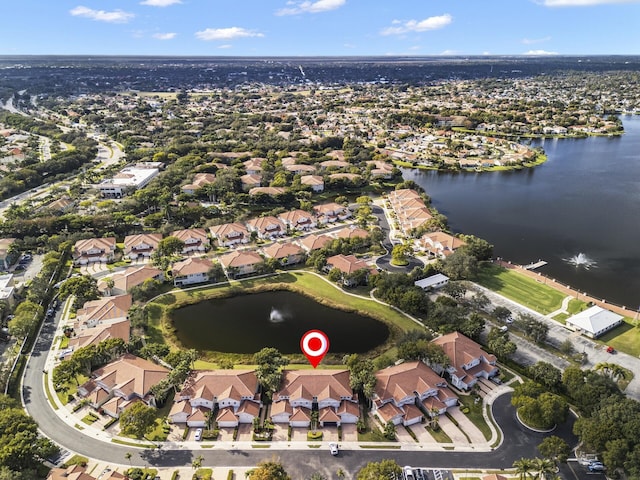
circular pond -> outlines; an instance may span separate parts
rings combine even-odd
[[[185,348],[232,353],[255,353],[265,347],[275,347],[283,354],[300,353],[300,338],[309,329],[320,329],[328,335],[330,340],[329,353],[364,353],[384,343],[389,335],[389,329],[384,323],[365,316],[324,306],[303,295],[288,291],[274,291],[205,301],[177,309],[171,315],[178,339]]]

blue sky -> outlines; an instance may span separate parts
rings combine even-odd
[[[5,0],[0,3],[0,54],[173,55],[278,56],[440,55],[529,54],[640,54],[640,0],[272,0]]]

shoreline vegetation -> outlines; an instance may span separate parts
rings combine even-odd
[[[421,163],[402,160],[393,160],[393,164],[398,167],[403,168],[434,171],[448,173],[488,172],[521,170],[538,166],[544,164],[548,159],[547,155],[543,153],[536,153],[535,160],[511,165],[505,165],[480,167],[476,166],[471,168],[463,168],[452,165],[443,165],[439,166],[433,165],[428,165]],[[583,138],[581,137],[565,137],[568,138]]]
[[[395,341],[401,333],[418,328],[418,324],[404,314],[379,301],[342,290],[324,278],[311,272],[293,271],[256,279],[250,278],[212,286],[207,286],[187,291],[172,290],[146,304],[152,328],[160,330],[153,338],[162,338],[166,344],[175,349],[185,349],[176,336],[176,330],[172,322],[172,312],[176,309],[203,301],[227,298],[238,295],[244,295],[272,291],[286,290],[306,296],[316,302],[329,307],[366,316],[383,323],[389,328],[389,336],[384,343],[362,355],[373,358],[392,351],[395,347]],[[213,363],[220,359],[230,360],[237,364],[251,364],[253,354],[244,354],[203,351],[202,360]],[[323,362],[326,366],[342,364],[342,355],[328,353]],[[301,354],[287,354],[293,364],[299,363],[304,364],[306,358]]]

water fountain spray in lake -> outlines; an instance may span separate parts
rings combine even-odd
[[[597,262],[590,258],[584,253],[581,252],[576,255],[565,259],[566,262],[576,267],[581,267],[587,269],[597,266]]]
[[[270,322],[275,323],[280,323],[285,321],[285,317],[284,317],[283,313],[274,307],[272,307],[271,310],[269,318]]]

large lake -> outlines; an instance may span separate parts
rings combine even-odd
[[[431,197],[434,206],[449,219],[452,231],[473,234],[489,241],[495,246],[495,255],[522,265],[541,259],[548,262],[541,272],[588,293],[636,309],[640,303],[640,117],[623,116],[626,133],[620,137],[592,137],[585,139],[564,139],[542,140],[532,143],[543,147],[549,158],[544,165],[519,171],[474,173],[446,173],[403,170],[403,178],[415,180]],[[581,253],[593,263],[588,269],[566,260]]]
[[[178,338],[186,348],[233,353],[255,353],[265,347],[275,347],[282,353],[300,353],[300,339],[307,330],[316,329],[324,331],[330,339],[329,353],[364,353],[384,343],[389,335],[388,327],[383,323],[366,316],[327,307],[316,302],[305,296],[288,291],[275,291],[204,301],[175,310],[172,315]]]

